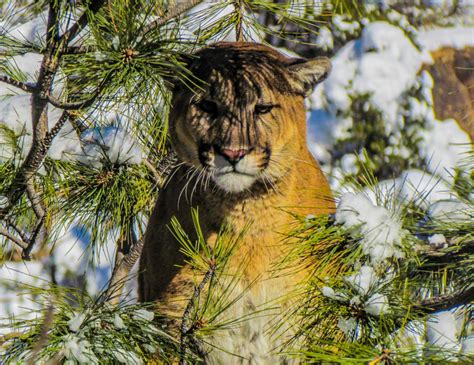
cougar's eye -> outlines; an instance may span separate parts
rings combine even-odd
[[[274,105],[268,104],[259,104],[255,106],[255,113],[259,115],[267,114],[267,113],[271,112],[274,107]]]
[[[217,104],[215,102],[208,100],[201,100],[197,102],[196,105],[200,110],[206,113],[213,114],[217,114],[218,108]]]

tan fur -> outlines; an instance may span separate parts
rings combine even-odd
[[[175,216],[191,238],[196,238],[190,210],[198,207],[201,228],[210,245],[224,222],[237,234],[248,226],[247,232],[229,264],[229,271],[236,271],[245,259],[240,288],[253,281],[257,281],[239,302],[229,311],[231,315],[244,314],[290,293],[297,282],[308,273],[280,276],[273,273],[274,267],[284,258],[286,247],[280,243],[294,220],[288,212],[304,215],[332,213],[334,209],[330,188],[322,172],[306,148],[306,120],[304,108],[304,81],[299,80],[297,74],[286,69],[292,61],[263,46],[250,44],[223,44],[215,46],[215,52],[205,50],[198,54],[202,58],[198,62],[206,62],[205,58],[234,54],[238,61],[242,55],[242,73],[236,68],[238,76],[252,87],[257,82],[262,89],[261,95],[244,92],[239,96],[238,85],[226,79],[227,69],[218,69],[203,75],[199,70],[200,64],[189,67],[197,77],[207,77],[208,86],[197,96],[181,85],[174,87],[173,108],[170,117],[170,133],[173,146],[183,164],[174,170],[165,188],[160,194],[146,232],[145,243],[140,263],[139,293],[141,301],[156,301],[159,311],[180,317],[193,292],[196,279],[188,266],[176,240],[168,228],[171,218]],[[257,173],[259,179],[249,188],[236,192],[229,192],[220,188],[210,179],[201,178],[198,174],[201,164],[198,157],[198,142],[236,148],[254,146],[254,150],[246,156],[249,166],[263,166],[266,158],[265,146],[271,146],[271,156],[269,164]],[[236,353],[246,359],[226,360],[224,355],[214,355],[214,362],[229,363],[263,363],[279,360],[267,353],[275,347],[269,335],[263,329],[270,319],[252,319],[240,328],[215,338],[228,351]],[[210,122],[208,117],[193,106],[192,100],[197,97],[213,98],[224,112]],[[260,118],[246,111],[261,101],[279,106]],[[248,57],[267,57],[268,66],[252,64]],[[272,86],[272,77],[281,77],[271,68],[273,63],[278,64],[285,79],[277,79]],[[211,149],[208,153],[210,164],[216,161],[218,153]],[[222,59],[211,59],[208,64],[225,64]],[[264,76],[255,74],[255,79],[248,76],[258,71],[259,67]],[[190,165],[197,169],[195,174],[188,171]],[[246,99],[242,103],[235,98]],[[211,90],[214,84],[218,90]],[[278,302],[284,308],[286,303]]]

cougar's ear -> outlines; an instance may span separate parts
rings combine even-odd
[[[297,92],[302,93],[307,96],[311,93],[314,87],[328,77],[332,67],[330,59],[326,57],[318,57],[307,60],[297,59],[288,66],[288,68],[296,77],[296,83],[295,87]]]

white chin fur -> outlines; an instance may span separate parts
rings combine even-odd
[[[232,172],[228,172],[230,173],[220,174],[216,176],[213,176],[213,180],[217,185],[217,186],[225,191],[233,193],[241,192],[251,187],[256,180],[254,177],[248,175]]]

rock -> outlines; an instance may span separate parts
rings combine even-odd
[[[442,120],[450,118],[457,120],[459,124],[469,135],[472,141],[474,138],[474,47],[467,47],[463,49],[443,48],[431,53],[434,61],[433,65],[425,65],[424,68],[432,75],[434,82],[433,92],[434,110],[437,118]]]

